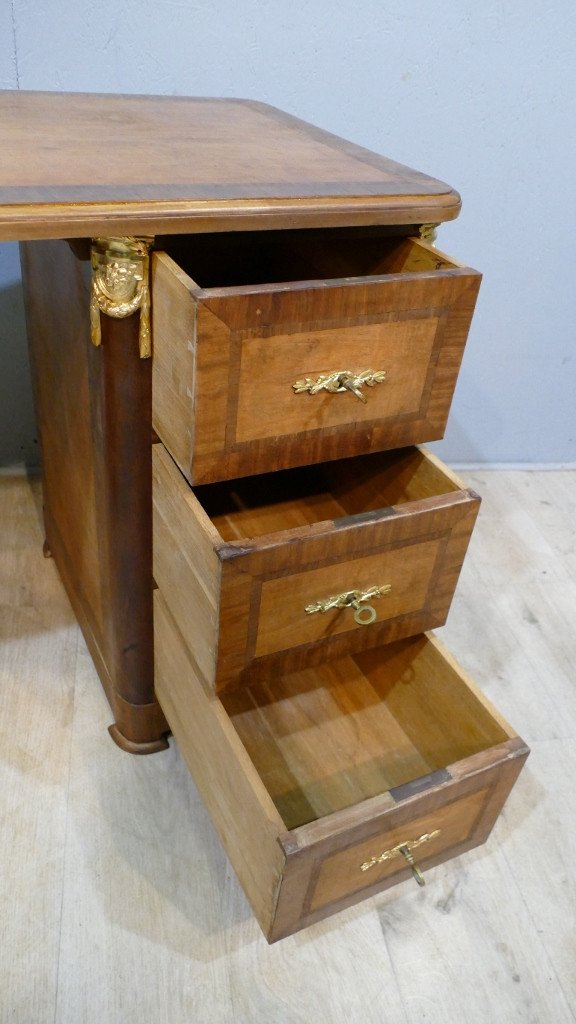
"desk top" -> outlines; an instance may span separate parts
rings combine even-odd
[[[247,100],[0,91],[0,240],[170,233],[243,229],[440,222],[457,217],[460,206],[459,195],[447,185],[341,139],[267,105]]]

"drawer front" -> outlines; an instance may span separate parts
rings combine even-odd
[[[480,280],[480,274],[457,266],[438,253],[437,270],[366,277],[220,289],[199,289],[166,254],[156,254],[153,269],[154,317],[153,413],[154,427],[191,483],[203,483],[392,448],[442,437]],[[344,386],[344,381],[356,388],[359,397]],[[413,240],[414,248],[427,248]]]
[[[327,837],[314,825],[295,830],[287,843],[287,856],[272,934],[273,939],[280,938],[403,881],[412,880],[412,870],[398,847],[407,846],[417,868],[422,871],[481,844],[486,840],[525,761],[528,751],[523,741],[516,738],[448,769],[416,782],[425,791],[418,796],[406,796],[411,786],[401,787],[389,793],[398,804],[382,812],[377,801],[368,801],[365,813],[354,827]],[[321,838],[314,842],[316,830]],[[370,821],[371,806],[375,814]]]
[[[378,624],[374,633],[386,622],[421,611],[430,601],[430,592],[435,582],[445,536],[431,539],[408,541],[360,558],[343,558],[319,568],[267,577],[260,584],[258,621],[253,641],[254,657],[258,658],[305,645],[329,641],[333,638]],[[390,589],[366,605],[366,611],[360,610],[360,619],[366,618],[366,624],[356,621],[356,609],[352,606],[323,609],[325,605],[346,590],[368,593],[374,586]],[[368,546],[374,546],[371,538],[367,538]],[[370,608],[375,622],[370,624]]]
[[[384,829],[380,834],[342,849],[320,861],[305,901],[307,911],[313,912],[400,874],[405,878],[411,873],[399,848],[407,844],[416,864],[425,864],[430,858],[446,851],[450,851],[471,838],[477,822],[484,808],[489,790],[484,787],[466,797],[454,797],[432,813],[417,814],[408,823]]]
[[[357,652],[443,624],[446,618],[478,510],[480,500],[463,491],[455,497],[438,499],[440,507],[415,514],[395,515],[391,509],[369,521],[349,522],[341,529],[336,522],[320,537],[302,537],[296,545],[287,537],[283,542],[230,560],[223,565],[218,676],[217,689],[234,682],[244,673],[246,679],[264,679],[273,671],[292,671],[342,654]],[[353,605],[317,610],[350,591],[367,592],[378,587],[385,592],[361,605],[359,618]]]
[[[210,691],[268,676],[270,672],[291,671],[342,654],[364,650],[441,624],[446,618],[480,503],[475,493],[459,490],[399,506],[323,521],[315,527],[299,527],[236,543],[224,543],[163,446],[155,444],[153,458],[154,496],[154,576]],[[375,588],[382,591],[381,595],[361,603],[360,610],[346,604],[346,593],[368,593]],[[297,501],[283,504],[282,523],[296,520]],[[364,479],[361,487],[370,490],[370,480]]]
[[[316,326],[304,332],[275,333],[272,345],[270,338],[239,337],[231,358],[231,385],[235,390],[234,426],[230,433],[232,444],[239,445],[277,437],[288,438],[302,433],[332,432],[335,428],[352,429],[401,416],[413,419],[420,411],[433,356],[439,340],[439,311],[438,314],[349,326]],[[331,372],[351,367],[357,373],[372,367],[375,373],[359,389],[364,401],[340,384],[336,392],[328,391],[326,385],[314,391],[323,376],[329,380]]]

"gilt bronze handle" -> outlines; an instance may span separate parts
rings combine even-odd
[[[410,867],[414,878],[419,886],[424,886],[426,883],[421,871],[415,862],[412,850],[438,837],[441,833],[441,829],[436,829],[431,832],[423,834],[419,838],[402,842],[365,862],[360,866],[360,870],[364,872],[369,870],[373,867],[392,859],[398,856],[402,856]]]
[[[362,402],[366,405],[367,399],[361,389],[365,385],[371,387],[378,383],[384,382],[386,378],[386,371],[374,371],[370,369],[356,373],[350,370],[341,370],[321,375],[315,380],[311,378],[296,381],[292,386],[296,394],[307,392],[314,395],[323,390],[332,393],[340,393],[349,391]]]
[[[377,613],[369,602],[391,592],[391,584],[387,584],[379,587],[375,586],[363,591],[359,590],[352,590],[320,600],[306,606],[304,611],[308,614],[321,613],[334,609],[342,609],[348,607],[355,609],[354,620],[361,625],[368,625],[375,621]]]

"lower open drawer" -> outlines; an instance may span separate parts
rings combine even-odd
[[[197,679],[184,642],[159,592],[155,594],[156,688],[159,701],[267,940],[274,941],[411,876],[410,857],[424,869],[484,842],[528,754],[528,748],[478,692],[432,635],[422,635],[248,687],[211,698]]]

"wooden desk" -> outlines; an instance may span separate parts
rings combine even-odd
[[[448,186],[345,142],[263,104],[236,100],[36,94],[0,93],[0,238],[20,240],[44,479],[46,554],[53,554],[113,709],[112,738],[128,752],[149,753],[162,748],[172,729],[266,936],[271,942],[409,876],[425,884],[412,851],[429,867],[485,841],[528,753],[527,748],[427,631],[445,622],[480,498],[416,445],[443,434],[481,276],[428,244],[433,226],[458,215],[459,197]]]
[[[47,550],[52,552],[96,664],[114,713],[113,738],[128,750],[145,753],[162,747],[166,724],[154,698],[152,656],[150,483],[151,365],[138,352],[138,314],[121,320],[102,315],[102,346],[90,344],[90,238],[369,225],[416,225],[453,219],[460,210],[459,196],[448,186],[338,138],[264,104],[240,100],[46,93],[0,92],[0,240],[21,240],[23,277],[43,467]]]

